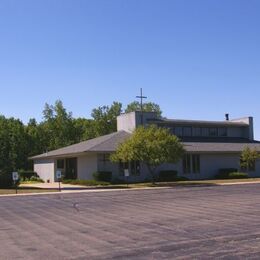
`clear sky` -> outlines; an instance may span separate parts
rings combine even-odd
[[[260,139],[260,23],[260,0],[102,0],[0,0],[0,114],[17,117],[26,122],[33,117],[41,121],[44,102],[54,103],[56,99],[61,99],[68,110],[73,112],[74,116],[90,117],[91,109],[101,105],[110,104],[114,101],[120,101],[124,104],[134,101],[141,86],[150,101],[160,104],[165,116],[171,118],[203,119],[222,120],[225,113],[229,112],[231,118],[252,115],[255,119],[255,137]]]

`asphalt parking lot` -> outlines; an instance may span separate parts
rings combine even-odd
[[[260,259],[260,184],[245,185],[159,189],[155,190],[121,191],[111,191],[95,193],[84,193],[57,195],[44,195],[20,197],[0,197],[0,259],[126,259]]]

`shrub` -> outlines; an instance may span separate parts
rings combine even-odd
[[[36,172],[32,171],[29,171],[21,170],[17,173],[19,173],[20,180],[23,181],[27,180],[27,181],[31,179],[33,177],[39,177]]]
[[[247,173],[237,172],[236,172],[229,173],[229,176],[227,176],[231,179],[241,179],[248,178],[249,177]]]
[[[11,173],[1,172],[0,173],[0,188],[8,188],[12,187],[14,183],[13,184],[12,175]]]
[[[173,170],[169,170],[167,171],[160,171],[158,178],[159,183],[160,182],[175,181],[177,177],[178,172]]]
[[[34,176],[32,176],[29,180],[29,181],[34,182],[44,183],[44,182],[41,178]]]
[[[64,184],[78,185],[89,186],[103,186],[111,184],[108,182],[104,182],[93,180],[81,180],[75,179],[77,180],[73,179],[66,179],[61,182]]]
[[[101,171],[93,173],[93,177],[96,181],[107,182],[111,182],[112,178],[112,172],[104,171]]]
[[[229,174],[232,173],[237,172],[239,171],[235,168],[221,168],[223,169],[219,169],[218,173],[215,177],[218,179],[227,179],[229,178]]]

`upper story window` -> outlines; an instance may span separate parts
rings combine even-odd
[[[214,137],[218,136],[218,129],[216,128],[209,128],[209,136],[216,136]]]
[[[183,136],[192,136],[192,127],[183,127]]]
[[[209,128],[203,127],[201,129],[201,136],[206,137],[210,136],[209,135]]]
[[[218,135],[221,137],[226,137],[227,135],[227,128],[225,127],[222,127],[218,128]]]
[[[193,136],[201,136],[201,128],[199,127],[194,127],[193,130]]]
[[[175,127],[174,131],[176,136],[182,136],[183,135],[183,131],[182,127]]]
[[[110,162],[110,154],[106,153],[107,154],[100,154],[99,157],[99,161],[104,163],[109,162]]]

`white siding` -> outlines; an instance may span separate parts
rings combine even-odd
[[[55,163],[54,159],[41,159],[43,160],[38,160],[34,161],[34,170],[39,176],[42,179],[46,182],[48,181],[50,182],[54,182],[55,164]]]
[[[93,177],[92,174],[97,171],[97,154],[86,154],[88,155],[78,157],[78,179],[86,180],[90,180],[94,178]]]

